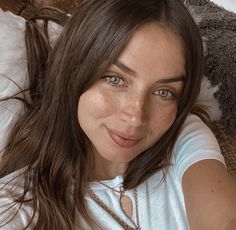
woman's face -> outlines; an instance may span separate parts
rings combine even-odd
[[[169,29],[156,23],[151,23],[143,26],[137,30],[119,57],[95,83],[86,92],[81,95],[78,105],[78,117],[81,127],[93,145],[94,154],[112,163],[127,163],[133,159],[142,152],[153,145],[170,127],[175,120],[177,109],[177,104],[183,88],[185,72],[185,59],[182,44],[175,34]]]

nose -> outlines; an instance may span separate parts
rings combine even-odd
[[[121,119],[126,122],[130,125],[134,127],[142,126],[147,122],[148,118],[148,113],[149,107],[147,99],[145,94],[141,93],[139,94],[135,93],[132,95],[128,95],[130,96],[126,98],[123,105],[121,109]]]

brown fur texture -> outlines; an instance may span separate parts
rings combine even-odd
[[[216,5],[208,0],[187,0],[185,2],[190,11],[197,21],[200,31],[205,40],[207,49],[206,56],[206,63],[205,76],[209,79],[213,86],[219,86],[219,90],[214,95],[219,102],[222,113],[222,120],[226,128],[226,132],[232,135],[236,135],[236,14]]]

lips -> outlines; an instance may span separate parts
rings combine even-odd
[[[140,142],[142,138],[131,136],[118,132],[111,130],[107,128],[108,133],[111,138],[115,144],[116,144],[121,147],[126,148],[130,148],[136,145]]]

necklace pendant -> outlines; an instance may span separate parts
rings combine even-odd
[[[120,206],[122,209],[122,210],[125,214],[127,216],[131,219],[132,219],[133,211],[133,207],[131,199],[127,196],[122,193],[120,195]]]
[[[90,187],[87,188],[89,193],[89,194],[94,201],[108,213],[125,229],[123,230],[141,230],[139,222],[138,202],[137,191],[137,190],[135,187],[134,190],[135,206],[136,212],[136,221],[137,223],[135,224],[132,219],[133,211],[133,205],[131,200],[129,196],[124,195],[125,192],[122,186],[120,186],[119,190],[115,190],[115,189],[110,187],[106,185],[101,182],[98,182],[101,184],[114,192],[116,192],[120,194],[119,199],[120,208],[127,217],[128,218],[132,221],[135,226],[136,227],[132,227],[130,226],[126,223],[117,215],[105,204],[103,202],[94,192]]]

